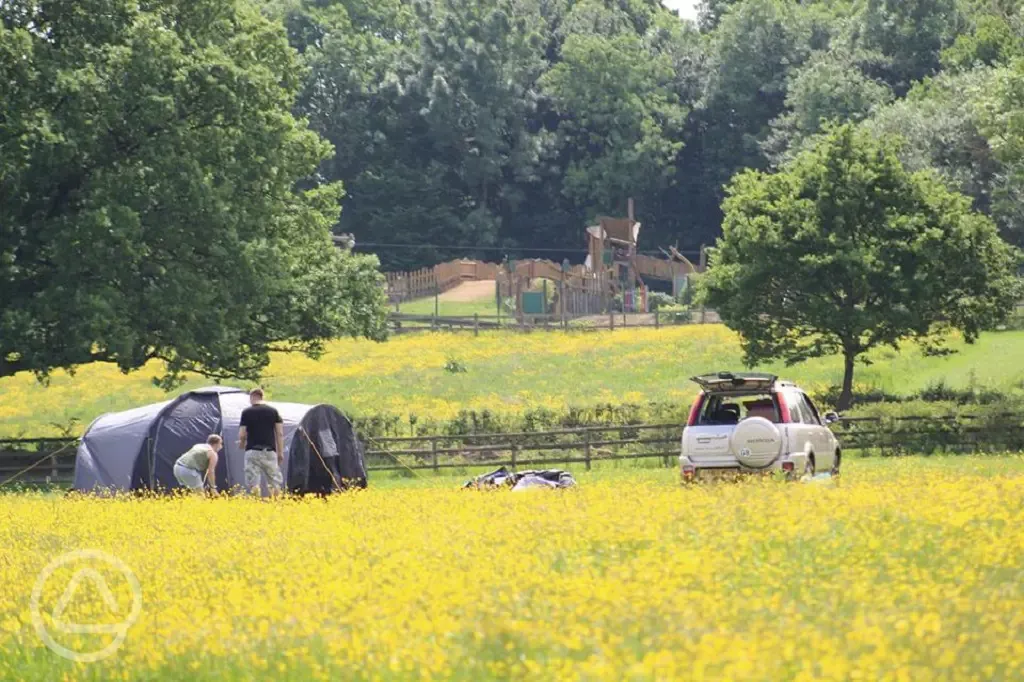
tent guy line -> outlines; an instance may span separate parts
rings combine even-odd
[[[13,482],[29,471],[45,462],[52,460],[64,451],[78,443],[71,442],[66,444],[54,452],[40,459],[12,475],[0,483],[1,488]]]

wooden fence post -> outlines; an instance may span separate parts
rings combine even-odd
[[[610,330],[613,331],[615,327],[614,315],[614,311],[610,309],[609,316],[610,326]]]
[[[564,269],[562,273],[562,278],[559,284],[559,295],[558,293],[561,321],[561,326],[564,330],[567,327],[566,322],[567,306],[565,281],[566,275]]]
[[[436,438],[431,438],[432,461],[432,465],[435,473],[439,473],[439,468],[437,448],[437,442]]]
[[[511,454],[511,465],[513,470],[516,470],[517,455],[519,448],[519,444],[513,444]]]
[[[656,329],[660,329],[660,324],[659,309],[654,310],[655,327]]]
[[[585,454],[585,467],[587,471],[591,471],[591,431],[588,430],[584,432],[585,444],[584,450]]]
[[[474,313],[474,336],[479,336],[479,313]]]

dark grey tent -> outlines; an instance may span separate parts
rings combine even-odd
[[[352,424],[342,413],[332,406],[322,404],[311,407],[305,414],[300,423],[302,431],[285,450],[288,454],[285,482],[291,492],[327,494],[339,487],[366,487],[367,481],[363,445],[357,436]]]
[[[237,388],[209,387],[187,392],[175,399],[101,417],[94,421],[86,431],[78,447],[73,489],[83,491],[171,490],[180,487],[173,475],[173,464],[178,457],[195,443],[203,442],[210,433],[219,433],[225,441],[216,473],[216,486],[221,492],[244,487],[244,456],[237,444],[241,411],[250,404],[247,392]],[[367,480],[362,446],[349,420],[334,406],[271,402],[283,417],[285,440],[285,485],[293,493],[326,493],[338,487],[365,487]]]

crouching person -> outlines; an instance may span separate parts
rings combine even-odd
[[[221,436],[212,433],[208,438],[206,443],[197,444],[191,448],[177,459],[173,468],[173,472],[178,482],[183,486],[195,492],[200,492],[204,490],[204,484],[208,483],[215,490],[215,470],[218,460],[218,454],[224,445]]]

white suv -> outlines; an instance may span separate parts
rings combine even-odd
[[[683,428],[680,461],[682,480],[686,483],[717,474],[765,473],[783,471],[791,480],[826,470],[838,476],[841,457],[840,445],[829,427],[841,418],[834,411],[821,416],[809,397],[793,383],[782,381],[772,374],[721,372],[692,378],[702,389],[691,407],[687,426]]]

